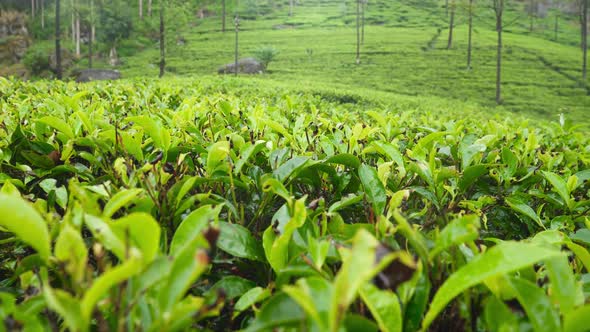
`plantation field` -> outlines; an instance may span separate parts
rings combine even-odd
[[[464,8],[458,9],[453,47],[447,51],[448,22],[441,1],[418,1],[403,0],[369,2],[366,15],[365,42],[362,48],[361,65],[355,65],[356,38],[354,1],[303,1],[294,9],[294,16],[289,18],[287,6],[271,8],[243,4],[239,12],[241,16],[240,56],[252,56],[257,48],[266,45],[274,46],[280,53],[261,79],[291,85],[293,89],[306,87],[347,89],[353,91],[361,89],[424,97],[433,96],[477,103],[485,107],[495,106],[496,35],[492,10],[482,4],[475,8],[474,30],[473,70],[466,70],[467,36],[467,17]],[[528,31],[529,21],[520,3],[511,3],[505,18],[503,86],[503,109],[536,118],[557,120],[561,113],[574,120],[589,123],[590,83],[581,81],[581,52],[579,48],[579,30],[571,20],[562,19],[557,42],[553,41],[553,15],[550,11],[546,17],[537,19],[534,33]],[[220,66],[234,60],[234,47],[233,16],[228,14],[226,32],[222,33],[219,15],[201,19],[191,18],[191,26],[170,36],[167,60],[169,75],[187,76],[195,80],[214,75]],[[123,43],[120,50],[124,63],[121,69],[125,77],[157,76],[159,59],[158,43],[139,35]],[[186,40],[186,45],[178,46],[175,42],[180,35]],[[210,10],[217,13],[219,8],[212,6]]]
[[[523,116],[444,98],[402,96],[366,87],[357,93],[332,87],[299,87],[264,77],[256,79],[201,77],[197,79],[132,80],[109,83],[20,82],[0,78],[0,316],[6,329],[156,331],[211,330],[280,331],[457,331],[461,330],[584,331],[590,316],[590,139],[570,118],[530,122]]]

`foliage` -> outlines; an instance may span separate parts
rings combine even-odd
[[[483,112],[464,117],[462,109],[428,112],[396,102],[389,104],[359,97],[354,104],[337,102],[354,96],[317,91],[296,93],[230,79],[203,80],[199,83],[175,81],[127,81],[81,85],[58,82],[22,82],[0,79],[0,129],[0,227],[2,283],[0,317],[3,322],[32,329],[109,330],[234,330],[259,331],[272,329],[333,331],[357,329],[367,331],[459,330],[474,325],[486,330],[522,329],[575,331],[588,311],[590,224],[590,142],[586,134],[565,120],[531,126],[517,117],[495,120]]]
[[[279,51],[275,48],[273,46],[265,45],[266,46],[261,46],[255,50],[254,55],[255,53],[255,58],[261,62],[265,69],[268,69],[268,65],[273,61],[275,60],[279,53]]]
[[[42,51],[33,49],[28,51],[23,59],[23,63],[27,69],[34,75],[38,75],[45,71],[50,69],[49,60],[49,56]]]
[[[98,19],[100,27],[97,31],[97,37],[99,40],[104,42],[111,47],[117,44],[121,39],[128,38],[130,35],[132,27],[132,23],[130,15],[129,8],[125,2],[120,0],[105,0],[100,3]]]

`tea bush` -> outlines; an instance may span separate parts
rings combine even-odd
[[[590,142],[586,134],[567,121],[532,124],[517,116],[500,118],[459,108],[444,113],[434,106],[429,110],[359,96],[355,103],[341,104],[323,99],[321,93],[293,91],[254,85],[240,88],[231,81],[127,81],[81,85],[57,82],[23,82],[0,79],[0,220],[1,264],[0,315],[6,329],[133,330],[159,331],[196,330],[294,330],[339,331],[494,330],[579,331],[588,326],[590,219]]]

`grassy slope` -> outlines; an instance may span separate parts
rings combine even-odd
[[[271,14],[255,20],[243,20],[240,38],[240,51],[242,56],[251,55],[256,48],[264,44],[275,46],[281,53],[263,79],[290,84],[295,89],[303,87],[325,87],[356,91],[370,90],[413,96],[436,96],[474,102],[486,107],[494,107],[496,34],[493,30],[493,18],[490,8],[477,8],[475,23],[473,71],[466,70],[467,25],[464,11],[458,11],[454,47],[450,50],[446,49],[447,28],[444,10],[438,6],[443,2],[408,0],[371,2],[368,8],[366,34],[361,66],[355,66],[355,6],[352,0],[307,0],[295,9],[295,17],[287,17],[287,7],[278,8]],[[515,22],[506,27],[503,94],[505,101],[503,109],[553,120],[562,112],[579,121],[590,123],[590,83],[579,81],[581,53],[577,45],[577,29],[572,22],[562,22],[560,43],[548,40],[552,15],[536,23],[546,27],[528,36],[528,19],[515,7],[507,13],[505,22]],[[220,65],[233,61],[234,34],[231,30],[232,19],[228,17],[228,33],[220,33],[220,17],[212,17],[196,21],[195,26],[182,33],[188,42],[186,46],[174,46],[170,48],[167,63],[172,74],[201,76],[214,74]],[[157,76],[159,51],[155,42],[152,47],[125,59],[125,63],[121,69],[126,77]],[[279,24],[293,24],[297,28],[277,30],[272,28]]]

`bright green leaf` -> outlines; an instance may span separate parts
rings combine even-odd
[[[47,261],[51,253],[50,246],[50,239],[46,223],[36,210],[28,203],[20,197],[8,194],[0,193],[0,220],[0,225],[17,236],[21,240],[35,249],[39,253],[43,260]]]

